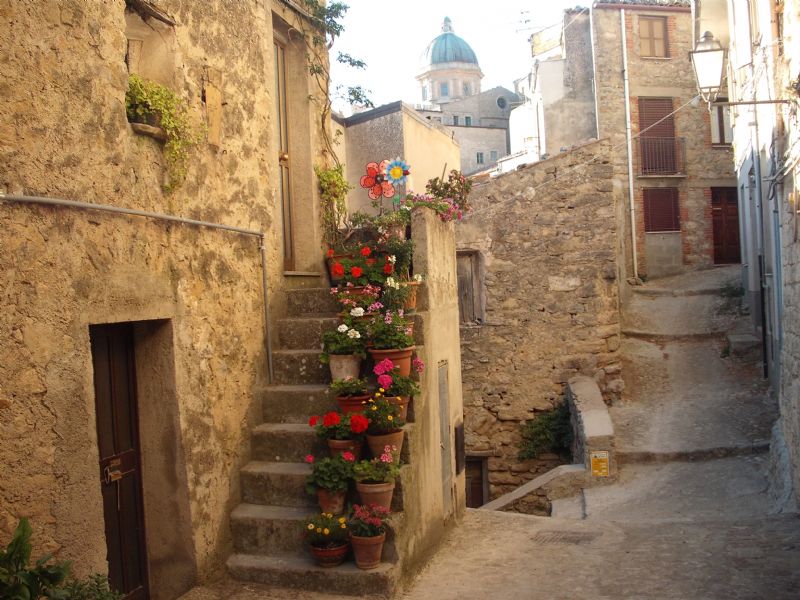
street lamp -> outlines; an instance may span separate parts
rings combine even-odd
[[[710,32],[706,31],[698,42],[694,50],[689,53],[692,63],[699,91],[703,100],[710,104],[716,100],[722,86],[724,70],[725,51],[719,42]]]

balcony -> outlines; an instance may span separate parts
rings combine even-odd
[[[637,140],[639,175],[643,177],[667,177],[676,176],[680,177],[686,175],[685,164],[685,139],[672,137],[641,137]]]

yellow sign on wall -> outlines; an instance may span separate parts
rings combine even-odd
[[[592,476],[603,477],[609,477],[609,451],[592,451],[590,454]]]

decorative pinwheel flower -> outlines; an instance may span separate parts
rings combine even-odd
[[[393,184],[386,180],[386,170],[389,160],[385,160],[380,163],[371,162],[366,165],[366,175],[361,178],[360,183],[361,187],[367,189],[370,199],[375,200],[383,196],[387,198],[392,198],[395,194],[395,190]]]
[[[410,174],[410,166],[398,157],[388,163],[385,173],[388,181],[393,184],[396,185],[404,184],[408,175]]]

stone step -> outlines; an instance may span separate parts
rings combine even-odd
[[[241,580],[262,583],[294,590],[313,591],[348,595],[358,597],[376,597],[391,598],[396,589],[399,569],[397,565],[387,562],[382,563],[374,570],[361,570],[350,560],[333,569],[318,567],[309,555],[299,557],[291,554],[260,555],[246,554],[234,554],[227,561],[228,570],[232,577]]]
[[[313,508],[307,508],[261,505],[243,503],[236,507],[231,514],[231,525],[235,551],[247,554],[267,554],[299,552],[303,549],[303,525],[306,519],[315,512]]]
[[[281,462],[303,462],[306,455],[311,454],[317,457],[327,455],[327,445],[317,437],[313,429],[306,423],[265,423],[254,428],[252,432],[252,452],[254,460]]]
[[[264,421],[274,423],[307,423],[309,416],[314,414],[319,415],[338,408],[337,402],[330,393],[327,385],[322,384],[296,385],[280,385],[268,386],[259,391],[258,396],[261,400]]]
[[[312,316],[325,315],[330,316],[336,314],[340,309],[339,303],[336,300],[330,293],[330,288],[312,288],[287,290],[288,314],[296,317],[314,315]]]
[[[320,349],[322,345],[322,334],[327,331],[333,330],[341,323],[337,317],[309,317],[295,317],[279,319],[278,324],[278,335],[280,347],[286,349]]]
[[[330,382],[330,371],[328,365],[319,362],[320,350],[275,350],[273,354],[273,362],[275,382],[279,384],[322,384]]]
[[[746,332],[738,332],[736,333],[729,333],[727,336],[728,347],[731,355],[738,357],[746,356],[751,354],[755,355],[761,353],[762,338],[752,333]]]
[[[316,502],[305,490],[305,480],[311,469],[310,465],[303,463],[288,463],[257,461],[252,461],[241,469],[240,473],[242,492],[242,499],[245,503],[294,507],[314,507]]]

